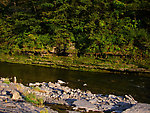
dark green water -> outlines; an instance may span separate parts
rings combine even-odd
[[[131,94],[137,101],[146,103],[150,103],[150,76],[148,77],[141,76],[130,74],[124,75],[118,74],[98,73],[87,72],[71,71],[66,70],[49,68],[36,66],[19,64],[15,64],[0,62],[0,77],[12,77],[16,76],[19,82],[26,84],[32,82],[47,82],[52,81],[50,82],[55,82],[59,79],[60,79],[69,83],[68,86],[74,88],[79,88],[83,90],[87,90],[87,89],[93,92],[93,93],[106,94],[113,94],[122,96],[126,94]],[[83,84],[87,83],[86,84],[88,85],[84,87]]]

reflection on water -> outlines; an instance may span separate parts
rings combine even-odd
[[[84,72],[74,71],[70,71],[66,70],[49,68],[36,66],[27,65],[19,64],[15,64],[0,62],[0,77],[11,77],[16,76],[19,82],[26,84],[30,82],[50,82],[48,81],[54,82],[60,79],[69,83],[69,87],[75,88],[79,88],[83,90],[87,90],[87,89],[93,92],[94,93],[106,94],[110,94],[121,95],[130,94],[137,100],[141,102],[150,103],[150,77],[146,77],[134,75],[128,75],[101,73]],[[88,85],[84,87],[83,84],[87,83],[86,84]]]

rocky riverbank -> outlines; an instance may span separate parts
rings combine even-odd
[[[20,83],[16,83],[16,79],[14,79],[14,82],[10,82],[8,79],[2,78],[0,80],[0,112],[15,112],[13,113],[20,112],[44,112],[53,113],[58,112],[51,108],[51,105],[63,105],[71,107],[71,110],[67,110],[64,112],[90,112],[88,111],[99,112],[126,112],[126,110],[130,111],[129,108],[131,108],[137,105],[138,104],[131,95],[119,96],[112,95],[94,94],[87,90],[88,91],[82,91],[79,89],[72,89],[66,86],[64,86],[65,82],[58,80],[58,82],[54,83],[50,82],[48,83],[42,82],[44,83],[29,83],[28,87]]]

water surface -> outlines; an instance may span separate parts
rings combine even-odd
[[[146,103],[150,103],[150,77],[139,76],[134,74],[119,74],[101,73],[89,72],[71,71],[67,70],[50,68],[44,67],[34,66],[30,65],[16,64],[1,62],[0,63],[0,77],[12,77],[16,76],[19,82],[26,84],[30,83],[31,82],[47,82],[52,81],[50,82],[55,82],[59,79],[68,82],[68,86],[74,88],[79,88],[83,90],[87,90],[87,89],[93,92],[93,93],[106,94],[113,94],[122,96],[126,94],[131,94],[137,101]],[[87,84],[87,86],[83,86],[83,84]]]

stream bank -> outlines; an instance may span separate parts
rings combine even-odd
[[[129,61],[122,61],[122,59],[105,59],[101,58],[97,59],[90,57],[80,57],[82,58],[75,57],[71,57],[55,56],[51,55],[47,56],[40,57],[42,56],[31,56],[15,55],[1,54],[0,59],[1,62],[17,63],[24,64],[36,65],[41,66],[48,67],[65,69],[70,70],[84,71],[93,72],[97,72],[114,73],[120,73],[125,74],[129,73],[144,74],[150,74],[150,69],[142,67],[140,67],[137,65],[128,62],[131,62]]]

